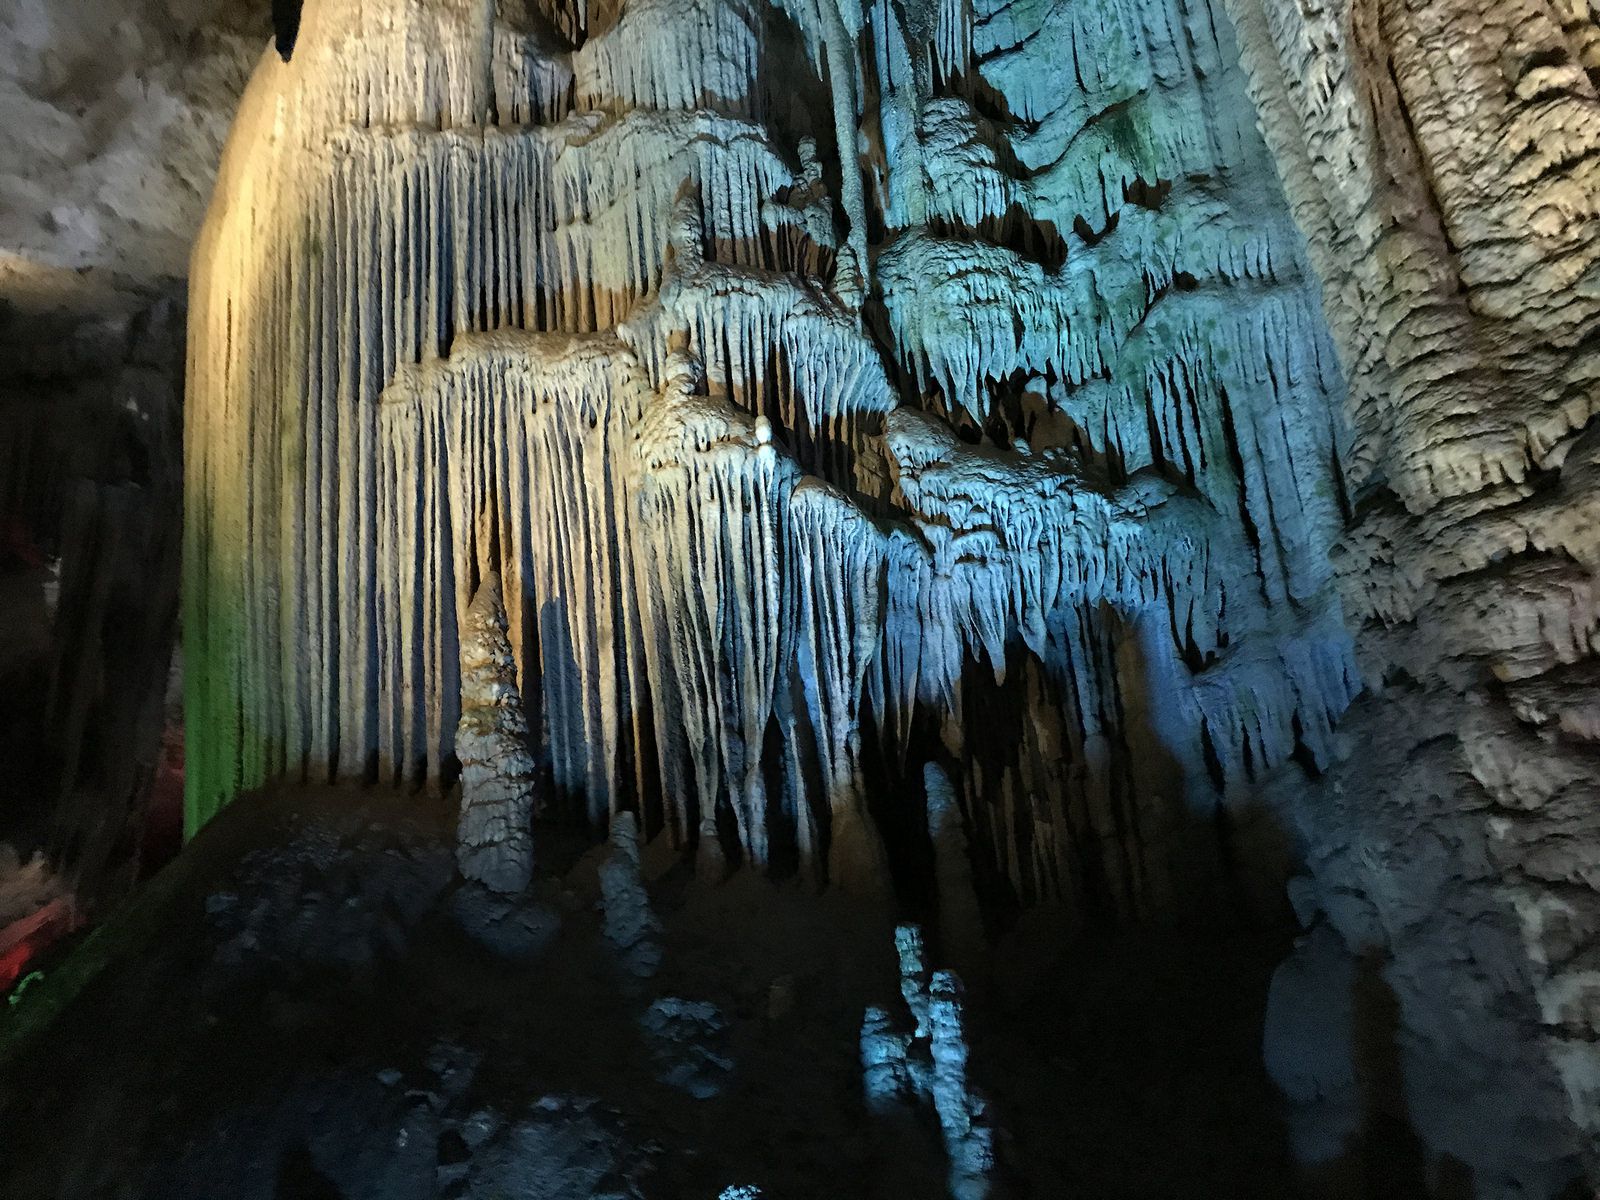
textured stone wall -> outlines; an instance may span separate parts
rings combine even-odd
[[[0,274],[11,286],[0,309],[0,621],[8,642],[0,658],[0,838],[43,850],[86,906],[119,896],[137,875],[146,807],[161,760],[163,730],[168,720],[168,670],[175,646],[182,512],[181,415],[184,304],[178,290],[139,296],[59,272],[13,268]]]
[[[1349,382],[1351,516],[1333,555],[1369,690],[1343,724],[1348,756],[1319,790],[1293,801],[1310,873],[1295,886],[1312,930],[1279,985],[1269,1049],[1300,1099],[1322,1097],[1305,1130],[1330,1155],[1352,1122],[1360,1084],[1346,1063],[1308,1064],[1292,1046],[1307,1033],[1306,1004],[1359,961],[1395,999],[1393,1045],[1403,1082],[1385,1104],[1404,1113],[1433,1154],[1452,1156],[1478,1176],[1479,1194],[1546,1195],[1593,1156],[1600,1129],[1600,804],[1596,582],[1600,529],[1595,520],[1600,309],[1600,33],[1587,4],[1232,0],[1232,12],[1268,143],[1324,284],[1325,307]]]
[[[188,257],[210,193],[221,148],[246,80],[271,30],[269,0],[9,0],[0,13],[0,255],[15,254],[32,263],[74,269],[100,266],[135,284],[186,276]]]

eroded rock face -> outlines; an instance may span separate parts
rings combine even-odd
[[[931,758],[945,770],[983,884],[1023,903],[1141,917],[1204,900],[1261,908],[1297,844],[1311,869],[1298,898],[1394,989],[1414,1118],[1426,1143],[1500,1177],[1559,1178],[1592,1104],[1593,803],[1588,793],[1591,407],[1590,19],[1531,6],[1484,12],[1235,6],[1243,52],[1224,13],[1206,4],[760,4],[731,0],[597,10],[525,3],[372,5],[326,0],[308,8],[291,61],[264,63],[247,98],[196,262],[189,630],[196,739],[190,816],[202,821],[235,787],[297,770],[413,781],[448,769],[460,691],[454,648],[475,572],[500,570],[519,675],[561,798],[596,825],[627,809],[708,865],[790,866],[850,887],[884,879],[892,847],[926,834],[915,773]],[[1341,604],[1360,631],[1372,683],[1344,763],[1331,730],[1359,686]],[[1488,1079],[1516,1064],[1526,1128],[1494,1130]],[[952,841],[943,791],[933,807],[943,845]],[[1249,120],[1247,74],[1267,133]]]
[[[249,72],[263,51],[270,31],[269,0],[13,0],[0,15],[0,249],[37,263],[66,268],[105,267],[135,282],[182,277],[211,189],[221,148]]]
[[[1543,1196],[1592,1156],[1600,1130],[1600,981],[1592,960],[1600,923],[1600,826],[1594,738],[1597,537],[1594,478],[1597,351],[1600,172],[1593,150],[1600,136],[1600,33],[1587,6],[1505,3],[1294,5],[1230,1],[1266,135],[1325,285],[1325,305],[1350,385],[1352,515],[1334,556],[1370,689],[1343,726],[1353,752],[1321,788],[1294,805],[1309,860],[1303,907],[1336,929],[1348,953],[1372,956],[1397,1005],[1394,1039],[1406,1081],[1402,1101],[1430,1149],[1469,1163],[1490,1195],[1507,1176]],[[1344,972],[1321,938],[1292,971]]]

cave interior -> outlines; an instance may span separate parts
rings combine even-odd
[[[1586,1200],[1600,1191],[1600,21],[1582,0],[0,0],[0,995],[0,1195],[10,1200],[1052,1200]]]

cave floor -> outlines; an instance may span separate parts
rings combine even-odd
[[[211,826],[131,907],[12,1005],[0,1066],[0,1195],[11,1200],[342,1200],[432,1198],[712,1200],[732,1184],[756,1184],[768,1200],[935,1198],[944,1195],[944,1156],[933,1119],[887,1123],[869,1117],[862,1099],[857,1041],[864,1004],[898,1002],[891,913],[748,875],[705,887],[663,853],[646,850],[645,874],[664,929],[661,971],[642,981],[621,971],[601,932],[595,853],[570,832],[540,827],[537,904],[513,911],[454,878],[444,804],[334,789],[300,789],[242,801]],[[1267,980],[1284,947],[1279,934],[1139,933],[1080,940],[1066,950],[1048,934],[1013,931],[969,1007],[972,1073],[1000,1114],[1001,1196],[1284,1198],[1293,1194],[1285,1133],[1258,1056]],[[103,963],[75,996],[71,982]]]

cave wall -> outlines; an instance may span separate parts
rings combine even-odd
[[[1600,976],[1595,955],[1600,922],[1600,806],[1596,802],[1596,407],[1597,231],[1600,35],[1587,4],[1341,2],[1305,5],[1229,0],[1265,133],[1324,287],[1325,309],[1348,381],[1352,445],[1345,464],[1354,509],[1333,555],[1368,690],[1345,719],[1346,761],[1290,806],[1306,849],[1308,873],[1294,885],[1312,932],[1281,976],[1268,1048],[1292,1094],[1307,1102],[1303,1148],[1326,1157],[1350,1130],[1358,1085],[1345,1061],[1327,1069],[1296,1052],[1313,998],[1361,964],[1394,998],[1393,1052],[1405,1080],[1383,1104],[1409,1118],[1433,1154],[1451,1156],[1485,1194],[1548,1194],[1593,1158],[1600,1127]]]
[[[51,272],[14,269],[8,303],[0,311],[0,616],[8,635],[0,663],[0,726],[6,769],[0,787],[0,836],[27,854],[42,850],[85,912],[120,896],[139,875],[149,800],[181,718],[169,704],[169,669],[176,645],[182,514],[181,412],[184,305],[181,290],[136,296]]]
[[[169,685],[176,633],[182,494],[181,434],[187,261],[240,93],[270,24],[266,0],[15,0],[0,10],[0,601],[6,646],[0,654],[0,723],[6,767],[0,782],[0,836],[26,859],[40,851],[81,917],[120,897],[146,864],[151,796],[181,779],[181,712]]]
[[[221,149],[246,80],[271,26],[269,0],[10,0],[0,14],[0,250],[36,266],[103,270],[134,286],[186,277],[190,251],[208,201]]]

